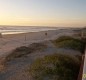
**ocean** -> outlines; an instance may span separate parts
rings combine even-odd
[[[2,35],[11,34],[16,34],[21,33],[34,32],[45,31],[52,30],[56,30],[60,28],[54,27],[43,27],[39,26],[41,27],[37,26],[0,26],[0,33],[4,34]]]

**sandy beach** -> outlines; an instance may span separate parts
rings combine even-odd
[[[6,55],[8,53],[17,47],[18,47],[31,44],[32,43],[38,42],[42,42],[48,40],[52,40],[58,38],[59,36],[66,35],[72,36],[74,34],[73,30],[69,29],[70,30],[65,29],[61,30],[63,29],[59,30],[51,30],[47,31],[35,32],[26,33],[14,34],[3,35],[2,39],[1,37],[0,40],[0,56]],[[44,34],[47,33],[47,35]]]
[[[47,31],[35,32],[25,33],[17,34],[13,34],[3,35],[1,39],[0,37],[0,80],[34,80],[30,77],[31,76],[27,74],[26,69],[28,69],[33,62],[37,59],[39,58],[43,58],[45,56],[49,55],[53,55],[54,53],[59,54],[57,53],[64,54],[74,57],[72,58],[75,58],[74,55],[81,54],[79,51],[71,49],[59,48],[58,48],[53,44],[51,40],[54,40],[61,36],[72,36],[73,38],[74,34],[75,34],[73,29],[61,29],[59,30],[51,30]],[[25,56],[19,57],[21,58],[16,58],[12,60],[9,61],[7,60],[6,59],[6,58],[11,52],[12,51],[19,47],[22,47],[20,46],[24,46],[28,47],[28,51],[30,50],[29,47],[33,46],[31,47],[33,48],[31,52],[32,53],[29,53]],[[41,49],[40,47],[44,48],[43,50],[39,50]],[[38,43],[36,44],[31,44],[33,43]],[[21,51],[20,56],[22,53]],[[6,62],[4,62],[5,60],[6,60]],[[5,65],[2,64],[5,63]],[[16,55],[18,54],[13,54]],[[37,48],[36,46],[37,44]],[[39,45],[39,49],[38,47]]]

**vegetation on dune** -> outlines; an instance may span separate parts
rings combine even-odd
[[[1,72],[5,69],[5,65],[4,67],[5,63],[5,59],[4,58],[0,58],[0,72]]]
[[[29,71],[29,76],[30,74],[33,79],[34,80],[77,80],[77,78],[79,71],[80,66],[80,62],[77,57],[75,58],[65,55],[58,54],[54,54],[52,55],[46,56],[43,58],[37,59],[30,67],[28,71]]]
[[[29,47],[30,48],[34,50],[32,51],[39,51],[45,49],[47,46],[42,43],[33,43],[27,47]]]
[[[67,48],[77,50],[81,52],[82,53],[83,53],[85,45],[85,42],[81,40],[72,38],[73,37],[66,36],[62,36],[57,39],[52,42],[56,45],[56,46],[62,48],[60,47],[65,48]]]
[[[85,44],[86,46],[86,38],[85,38],[82,40]]]
[[[13,58],[18,58],[24,56],[33,52],[42,50],[46,48],[46,45],[45,45],[41,43],[33,43],[28,46],[29,47],[23,46],[19,47],[12,51],[6,58],[7,62],[9,60],[15,59]]]
[[[60,37],[54,41],[57,42],[61,42],[65,40],[69,40],[74,39],[72,37],[68,36],[62,36]]]
[[[12,51],[6,58],[7,61],[13,59],[14,58],[18,58],[25,55],[30,53],[31,52],[31,48],[29,51],[28,47],[24,46],[20,47],[19,47]]]

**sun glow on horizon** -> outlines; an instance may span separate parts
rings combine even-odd
[[[80,26],[82,27],[86,25],[86,1],[84,0],[80,1],[82,0],[70,0],[72,1],[67,0],[63,1],[65,0],[46,0],[48,1],[44,0],[6,0],[8,1],[4,0],[0,0],[0,25],[16,25],[33,26],[72,26],[76,27]]]

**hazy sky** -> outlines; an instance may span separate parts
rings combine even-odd
[[[0,25],[18,25],[35,26],[82,26],[80,27],[86,26],[86,0],[0,0]]]

